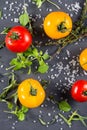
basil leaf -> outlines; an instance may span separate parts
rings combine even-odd
[[[61,110],[67,112],[71,110],[71,106],[65,101],[62,101],[58,103],[60,111]]]

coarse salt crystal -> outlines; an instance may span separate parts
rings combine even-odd
[[[46,114],[49,116],[51,116],[51,113]]]

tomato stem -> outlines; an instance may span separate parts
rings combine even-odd
[[[17,33],[13,32],[12,33],[10,36],[11,39],[15,40],[19,39],[19,35]]]
[[[36,96],[37,94],[37,89],[36,89],[31,86],[30,93],[32,96]]]
[[[87,91],[84,91],[83,94],[85,96],[87,96]]]
[[[58,25],[58,31],[59,31],[63,33],[64,33],[68,30],[67,29],[65,25],[65,22],[64,21],[62,22]]]

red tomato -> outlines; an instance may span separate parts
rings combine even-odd
[[[79,102],[83,102],[87,101],[87,81],[85,80],[79,80],[75,82],[72,86],[71,90],[71,94],[72,98]]]
[[[31,34],[25,27],[21,26],[16,26],[14,27],[10,30],[6,36],[5,40],[6,46],[10,51],[15,52],[17,53],[26,51],[30,46],[32,42],[32,35]]]

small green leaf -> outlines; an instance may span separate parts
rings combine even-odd
[[[26,26],[29,22],[29,17],[27,13],[23,13],[25,14],[20,15],[19,20],[20,24],[24,26]]]
[[[36,4],[38,8],[40,8],[42,4],[44,1],[45,0],[33,0]]]
[[[34,56],[37,57],[39,54],[37,48],[34,48],[33,51]]]
[[[71,106],[65,101],[62,101],[58,103],[60,111],[61,110],[67,112],[71,110]]]
[[[8,109],[12,110],[13,106],[14,105],[10,102],[7,102],[8,108]]]
[[[29,109],[27,107],[23,106],[22,105],[21,111],[23,111],[23,113],[29,112],[28,111]]]
[[[46,63],[43,64],[38,67],[38,72],[42,73],[46,73],[48,71],[49,67]]]
[[[43,57],[44,60],[47,60],[49,57],[49,55],[45,53],[42,57]]]
[[[19,118],[17,119],[21,121],[25,120],[25,114],[22,112],[18,112],[17,117]]]

